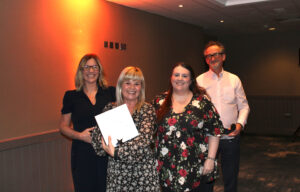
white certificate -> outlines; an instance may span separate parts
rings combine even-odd
[[[139,135],[139,134],[133,120],[131,115],[126,104],[122,104],[124,105],[119,106],[95,116],[96,120],[106,144],[108,144],[108,136],[111,136],[113,147],[117,146],[118,141],[126,142],[127,141]]]

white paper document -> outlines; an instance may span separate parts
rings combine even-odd
[[[118,140],[124,142],[129,140],[139,135],[139,134],[129,111],[126,104],[122,105],[105,112],[95,116],[98,126],[99,127],[103,137],[106,144],[108,144],[108,136],[111,136],[113,146],[116,147],[118,142]]]

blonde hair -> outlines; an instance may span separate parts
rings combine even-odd
[[[144,104],[145,100],[145,83],[143,74],[141,70],[137,67],[130,66],[123,69],[119,76],[116,88],[116,100],[117,106],[124,104],[123,98],[122,95],[122,85],[124,81],[130,80],[134,80],[141,81],[141,90],[138,99],[138,101],[135,107],[135,110],[139,111],[142,105]]]
[[[103,68],[100,61],[99,57],[95,54],[85,54],[81,59],[77,68],[76,74],[75,77],[75,86],[77,91],[83,90],[82,89],[84,85],[83,72],[83,68],[87,62],[88,60],[93,59],[95,60],[99,68],[99,76],[97,82],[98,85],[104,88],[107,88],[107,83],[105,79],[105,74],[104,76]]]

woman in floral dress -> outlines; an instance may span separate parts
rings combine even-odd
[[[223,132],[223,125],[215,108],[208,98],[204,90],[197,86],[194,73],[192,69],[189,65],[183,63],[179,63],[173,68],[170,83],[170,87],[167,92],[156,97],[153,102],[156,109],[158,126],[156,146],[158,162],[157,169],[159,173],[160,185],[163,191],[177,192],[190,191],[213,191],[212,181],[217,177],[217,166],[216,155],[219,142],[219,138]]]
[[[153,135],[155,131],[155,122],[156,118],[153,106],[145,102],[145,86],[143,74],[139,68],[135,67],[126,67],[120,74],[116,88],[116,93],[117,103],[110,103],[103,109],[106,111],[125,103],[127,106],[131,114],[140,135],[133,139],[123,143],[119,143],[116,148],[112,145],[110,136],[108,139],[108,145],[105,144],[99,129],[94,129],[92,136],[92,144],[97,154],[101,156],[104,155],[109,154],[108,168],[107,173],[107,192],[159,192],[159,184],[157,171],[155,169],[156,161],[153,149],[150,147],[153,143]]]

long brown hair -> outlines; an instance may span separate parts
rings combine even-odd
[[[205,89],[197,85],[195,74],[192,67],[189,65],[183,62],[179,62],[175,64],[172,69],[170,78],[171,80],[171,77],[175,68],[179,66],[183,67],[189,71],[190,73],[191,83],[189,87],[189,90],[192,91],[193,95],[196,94],[203,95],[207,95]],[[167,94],[164,101],[159,109],[158,108],[157,115],[157,122],[160,123],[169,111],[172,105],[172,100],[173,88],[170,80],[169,84],[169,88],[167,92]]]

